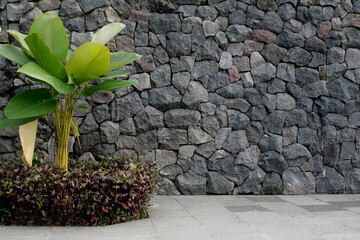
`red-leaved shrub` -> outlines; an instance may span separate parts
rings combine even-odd
[[[52,164],[39,163],[31,169],[22,164],[11,161],[4,162],[0,166],[0,224],[6,225],[104,225],[117,223],[147,217],[146,209],[155,183],[156,169],[153,163],[142,162],[138,159],[107,159],[97,162],[92,161],[79,163],[71,163],[69,171],[65,174],[59,172]]]

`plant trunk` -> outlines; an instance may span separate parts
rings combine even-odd
[[[75,104],[74,100],[73,95],[66,95],[59,105],[57,109],[53,113],[54,124],[55,130],[55,162],[59,170],[63,172],[68,172],[68,157],[69,153],[68,148],[68,142],[70,134],[73,113]]]

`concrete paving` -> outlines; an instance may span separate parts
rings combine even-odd
[[[7,240],[99,240],[177,240],[214,240],[305,240],[360,240],[360,195],[336,195],[276,196],[252,196],[248,195],[234,196],[154,196],[149,210],[150,218],[145,220],[136,221],[104,227],[24,227],[0,226],[0,239]]]

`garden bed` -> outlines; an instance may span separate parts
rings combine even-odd
[[[80,225],[85,226],[114,224],[147,217],[147,208],[153,188],[155,184],[156,172],[154,164],[145,162],[138,159],[121,159],[105,159],[101,161],[74,162],[70,163],[69,170],[65,175],[60,172],[52,164],[40,163],[30,169],[20,162],[10,161],[3,162],[0,166],[0,224],[5,225]]]

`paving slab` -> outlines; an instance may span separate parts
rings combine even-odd
[[[295,196],[253,196],[249,195],[233,196],[226,195],[220,196],[153,196],[149,209],[150,218],[142,220],[102,227],[32,227],[0,226],[0,240],[80,240],[84,239],[89,240],[185,240],[287,240],[333,240],[360,239],[360,194],[354,195],[317,195]]]

